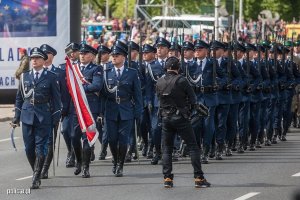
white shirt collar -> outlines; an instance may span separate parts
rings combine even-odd
[[[221,57],[217,59],[219,66],[221,65],[222,57],[221,55]]]
[[[239,61],[242,65],[243,63],[243,58],[239,59]]]
[[[118,68],[114,66],[117,76],[118,74],[118,69],[120,69],[120,72],[121,76],[124,70],[124,65],[120,68]]]
[[[51,71],[53,66],[52,64],[48,66],[45,66],[43,67],[49,71]]]
[[[202,60],[202,66],[205,66],[207,61],[207,60],[206,56],[205,58],[201,60],[197,58],[197,62],[199,65]]]
[[[187,60],[189,59],[184,59],[186,63],[188,62],[192,62],[193,60],[193,58],[191,59]]]
[[[33,75],[35,79],[35,75],[37,71],[39,74],[38,73],[38,78],[40,78],[42,73],[43,73],[44,69],[45,68],[43,68],[39,70],[38,71],[33,68]]]
[[[158,58],[158,62],[161,63],[162,61],[166,62],[167,58],[163,59]]]

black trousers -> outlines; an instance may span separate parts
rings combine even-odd
[[[169,178],[173,179],[172,168],[172,155],[174,143],[174,138],[176,135],[176,133],[185,141],[190,151],[191,162],[194,169],[194,178],[198,177],[203,178],[203,172],[201,168],[200,155],[200,150],[197,144],[194,132],[193,131],[192,126],[189,120],[184,118],[180,115],[173,114],[173,115],[166,117],[162,117],[162,124],[163,146],[163,170],[164,178]]]

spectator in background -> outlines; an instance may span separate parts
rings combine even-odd
[[[19,80],[22,73],[23,73],[29,70],[29,58],[27,52],[28,51],[24,48],[20,48],[19,50],[20,60],[21,58],[20,63],[20,64],[18,68],[15,73],[16,78]]]

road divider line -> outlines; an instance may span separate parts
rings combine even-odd
[[[233,200],[245,200],[257,195],[261,193],[259,192],[251,192],[249,193],[248,193],[242,196],[235,199]]]
[[[11,139],[12,138],[8,138],[4,139],[1,139],[0,142],[10,141]],[[19,139],[21,137],[14,137],[14,139]]]
[[[16,179],[18,181],[27,179],[32,178],[32,174],[31,176],[24,177]]]
[[[291,176],[294,177],[300,177],[300,172],[298,173],[297,173]]]

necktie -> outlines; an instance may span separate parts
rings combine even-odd
[[[203,61],[201,59],[199,66],[199,73],[202,73],[202,65]]]
[[[121,75],[120,71],[122,70],[118,69],[117,70],[117,75],[118,81],[120,79]]]
[[[34,81],[37,82],[39,77],[39,72],[35,72],[35,76]]]
[[[164,68],[165,63],[163,59],[161,62],[162,67]]]
[[[81,71],[83,71],[85,67],[86,66],[81,66]]]

